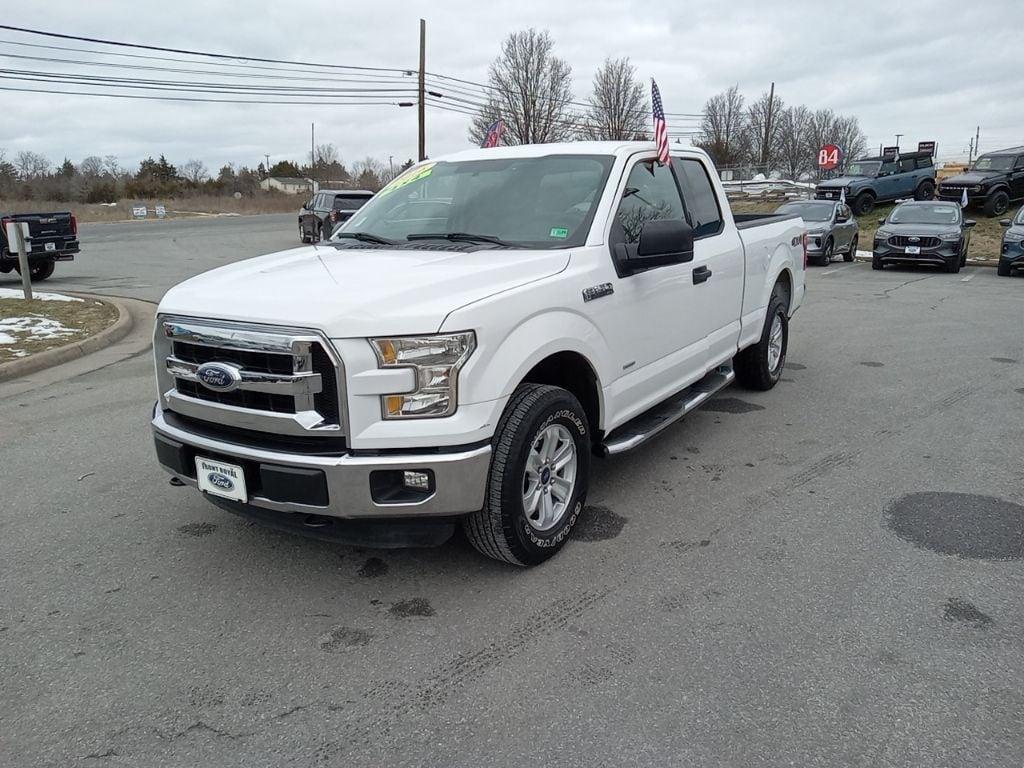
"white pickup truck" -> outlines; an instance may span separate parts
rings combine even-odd
[[[799,216],[733,216],[708,155],[696,149],[676,149],[669,164],[658,164],[652,143],[580,143],[477,149],[418,164],[387,186],[327,241],[218,268],[172,288],[159,306],[154,343],[159,397],[152,420],[158,459],[176,483],[197,486],[210,501],[270,526],[351,543],[384,547],[443,543],[459,523],[480,553],[521,566],[539,563],[559,550],[582,512],[595,455],[612,455],[636,448],[733,381],[762,390],[776,385],[785,362],[790,320],[805,295],[805,227]]]

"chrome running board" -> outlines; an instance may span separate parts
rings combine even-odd
[[[703,404],[716,393],[733,382],[735,378],[735,372],[731,366],[721,366],[687,388],[616,429],[598,448],[599,453],[605,456],[620,454],[637,448]]]

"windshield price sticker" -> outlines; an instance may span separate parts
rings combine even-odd
[[[404,174],[398,177],[377,193],[378,197],[384,196],[393,192],[416,181],[430,176],[436,163],[430,163],[416,168],[411,169]]]

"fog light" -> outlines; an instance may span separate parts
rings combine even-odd
[[[430,491],[430,476],[428,473],[415,471],[403,471],[403,483],[405,487],[414,490],[426,492]]]

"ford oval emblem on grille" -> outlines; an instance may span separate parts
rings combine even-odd
[[[227,475],[217,472],[210,472],[208,475],[208,481],[214,486],[226,491],[230,491],[234,489],[234,482]]]
[[[199,366],[196,371],[196,377],[203,386],[213,391],[224,392],[233,390],[241,380],[241,371],[235,366],[223,363],[209,362]]]
[[[920,238],[915,236],[911,236],[910,238],[909,236],[909,242],[911,242],[915,243],[920,241]]]

